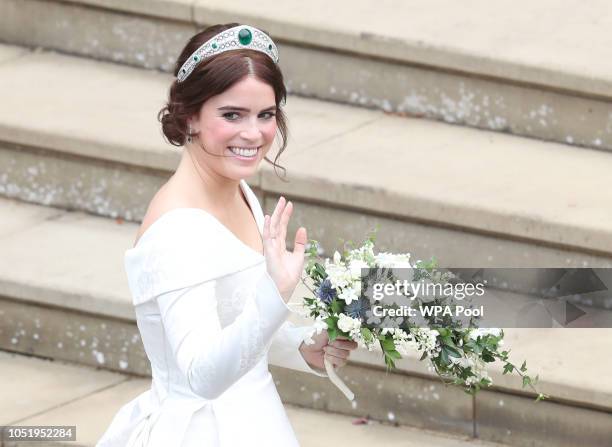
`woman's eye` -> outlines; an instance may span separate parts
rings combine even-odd
[[[231,121],[234,121],[240,118],[240,114],[236,112],[230,112],[223,114],[224,115],[222,116]],[[275,113],[271,112],[265,112],[259,115],[262,117],[267,120],[268,120],[272,119],[275,115]]]

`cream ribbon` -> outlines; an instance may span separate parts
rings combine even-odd
[[[324,363],[326,371],[330,380],[346,397],[350,401],[354,401],[354,394],[347,386],[337,374],[333,366],[329,360],[324,356]]]

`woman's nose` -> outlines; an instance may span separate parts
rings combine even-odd
[[[257,122],[253,122],[249,121],[245,128],[241,132],[241,137],[248,140],[258,140],[262,133],[259,127]]]

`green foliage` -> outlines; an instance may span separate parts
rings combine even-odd
[[[332,316],[330,316],[325,320],[328,326],[328,329],[327,329],[329,341],[332,342],[337,338],[339,330],[337,326],[338,317]]]
[[[475,339],[471,338],[470,333],[451,317],[445,316],[427,318],[428,328],[437,330],[437,350],[430,352],[423,350],[420,360],[428,359],[443,383],[461,386],[466,393],[473,395],[481,389],[492,385],[490,379],[482,378],[474,384],[474,378],[479,377],[479,373],[463,362],[455,362],[451,359],[475,356],[488,364],[500,359],[503,363],[503,374],[517,373],[521,378],[523,387],[529,386],[533,391],[538,392],[534,386],[540,378],[527,375],[527,365],[525,360],[519,368],[508,360],[510,350],[500,351],[500,342],[505,337],[502,329],[498,337],[492,334],[479,336]],[[337,298],[333,299],[329,305],[325,305],[316,297],[304,297],[304,304],[311,309],[311,316],[318,317],[325,308],[328,337],[331,343],[340,336],[351,338],[349,334],[345,333],[338,328],[338,315],[345,311],[345,302]],[[361,327],[360,334],[363,341],[368,345],[378,341],[382,350],[385,364],[389,369],[393,369],[397,360],[402,358],[395,346],[395,341],[392,334],[381,334],[379,330]],[[319,255],[319,243],[312,239],[307,249],[306,273],[317,288],[328,277]],[[453,275],[444,273],[438,270],[438,261],[433,257],[428,261],[418,261],[414,269],[413,282],[424,279],[437,283],[445,283],[452,279]],[[369,248],[361,251],[368,265],[374,265],[374,259],[370,247],[375,244],[378,226],[368,236],[361,248],[349,240],[343,243],[342,256],[345,261],[353,249]],[[370,281],[387,282],[393,283],[396,279],[391,268],[370,269],[369,275],[363,279],[362,287],[367,287]],[[433,305],[447,305],[440,296],[430,301],[417,303],[425,307]],[[537,393],[536,402],[548,398],[544,393]],[[411,326],[406,319],[405,326],[401,326],[406,332],[411,333]],[[470,320],[470,327],[477,327],[476,320]],[[317,293],[305,283],[313,294]],[[413,336],[418,337],[414,331]]]
[[[443,345],[442,349],[445,350],[450,357],[461,358],[462,356],[461,352],[453,346],[449,345]]]
[[[330,306],[333,313],[337,314],[342,312],[343,310],[343,306],[339,299],[338,298],[334,298],[332,301]]]
[[[451,363],[448,352],[446,349],[442,348],[439,355],[439,361],[442,367],[443,366],[449,366]]]
[[[374,337],[374,336],[370,330],[370,329],[362,327],[360,330],[362,336],[366,343],[369,343],[373,341]]]

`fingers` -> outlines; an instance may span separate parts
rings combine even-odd
[[[266,215],[264,217],[263,236],[264,241],[267,241],[270,237],[270,216]]]
[[[335,366],[339,367],[344,366],[347,362],[350,355],[350,351],[354,349],[358,346],[356,342],[348,340],[337,340],[323,347],[324,354],[327,359]]]
[[[285,197],[281,196],[276,206],[270,219],[270,231],[269,238],[275,238],[279,237],[279,224],[281,216],[286,204]]]
[[[305,228],[301,227],[296,231],[296,235],[294,241],[294,251],[299,250],[303,253],[305,250],[305,246],[307,242],[307,232]]]
[[[293,252],[292,255],[295,260],[298,264],[303,265],[305,257],[305,245],[307,242],[307,233],[305,228],[301,227],[297,230],[294,242]]]
[[[290,201],[287,202],[285,198],[281,196],[271,216],[265,215],[263,236],[264,240],[269,239],[275,239],[281,249],[286,251],[286,238],[288,225],[293,211],[293,203]],[[297,257],[303,260],[305,251],[305,246],[307,242],[307,232],[304,227],[300,227],[297,231],[295,237],[293,254]]]
[[[339,368],[347,364],[346,358],[340,357],[336,357],[336,356],[326,352],[325,357],[335,368]]]
[[[326,345],[323,349],[325,353],[343,359],[347,359],[350,353],[348,350],[341,349],[330,345]]]
[[[293,209],[293,205],[290,200],[286,205],[282,212],[280,220],[279,231],[279,238],[282,245],[282,250],[286,249],[285,243],[286,241],[287,228],[290,217]]]
[[[340,349],[349,350],[353,350],[357,348],[358,346],[357,342],[343,338],[338,337],[332,342],[328,344],[328,346],[332,346]]]

